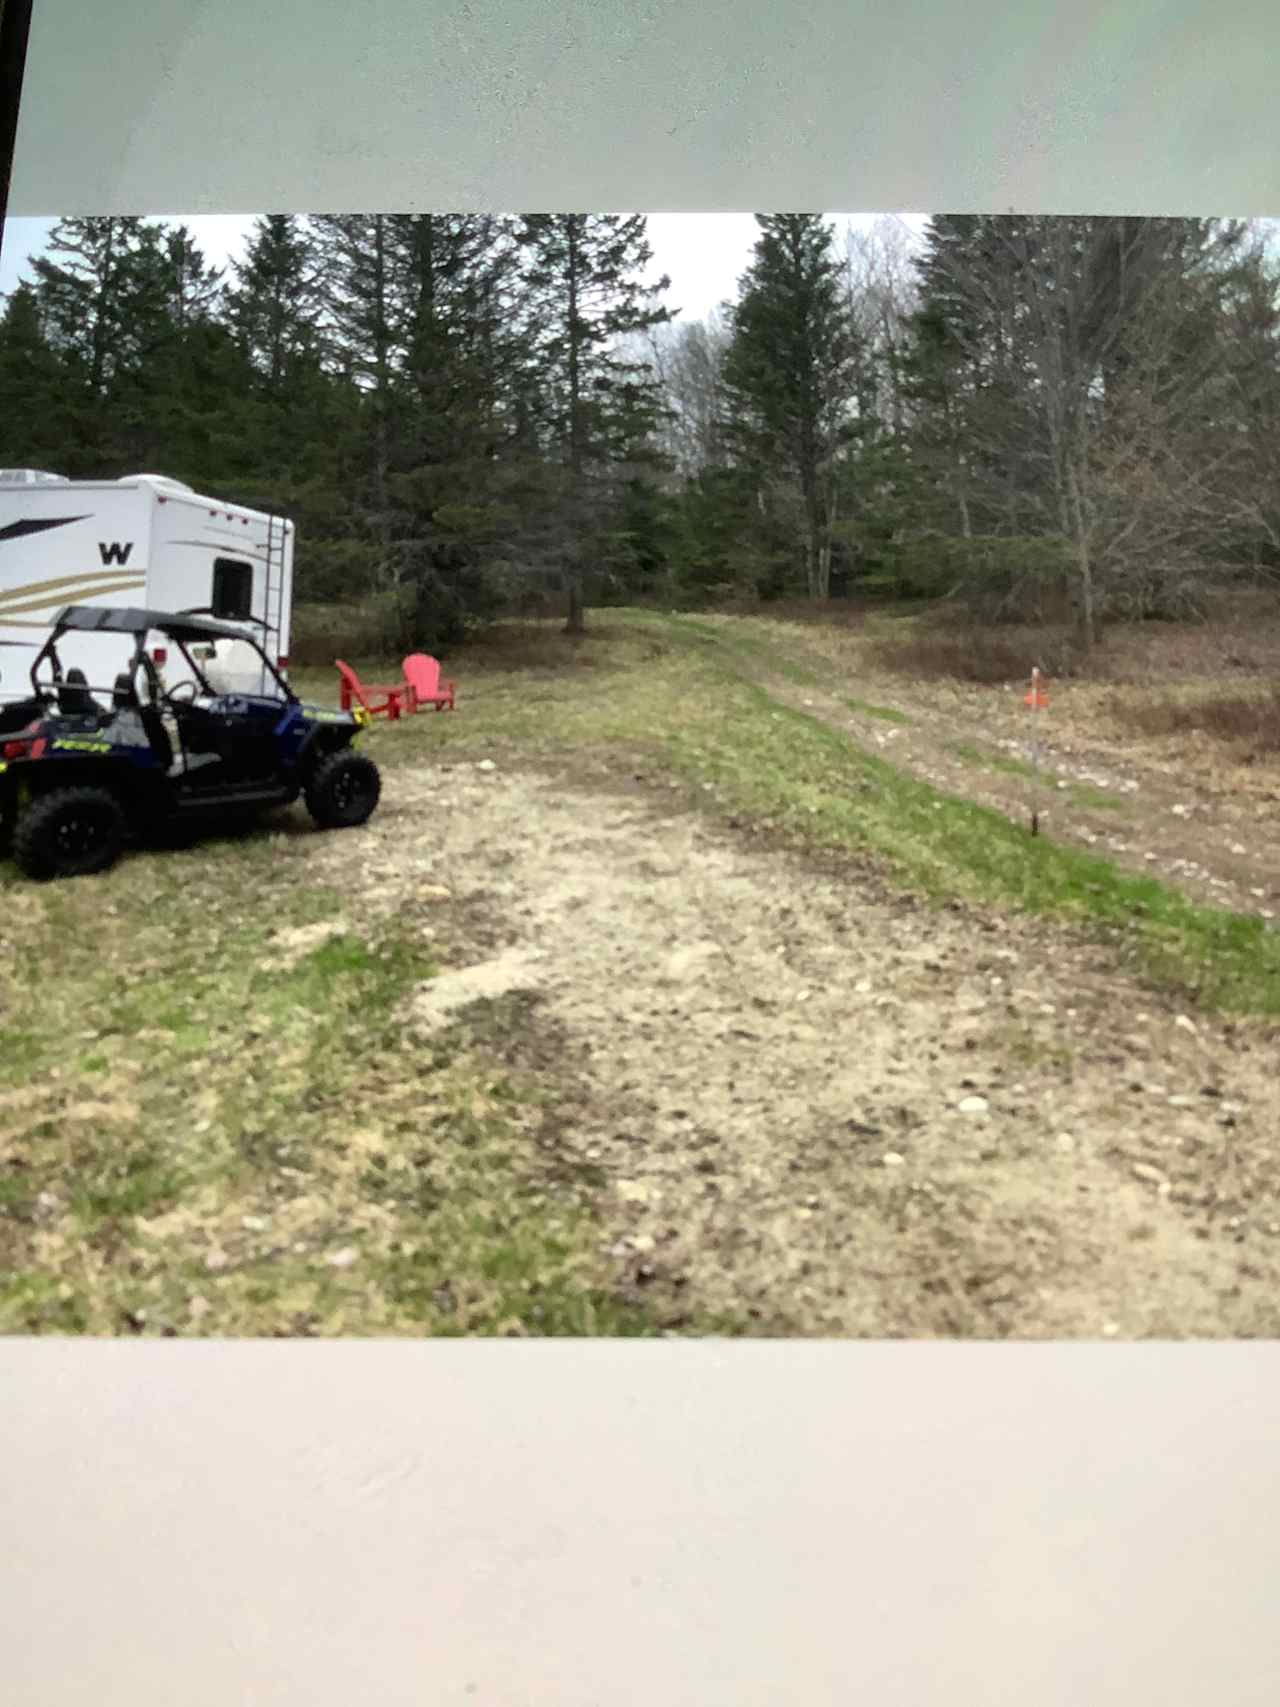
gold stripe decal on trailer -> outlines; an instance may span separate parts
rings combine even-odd
[[[75,573],[8,587],[0,591],[0,599],[20,598],[34,594],[78,585],[88,580],[115,581],[133,580],[140,572],[138,564],[129,569],[106,570],[82,570]]]
[[[125,581],[114,581],[106,585],[96,582],[89,582],[42,597],[27,599],[19,604],[0,596],[0,626],[11,617],[36,611],[60,609],[66,605],[73,605],[83,601],[144,588],[146,584],[146,576],[138,576]]]

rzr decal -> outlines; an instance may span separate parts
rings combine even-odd
[[[59,750],[104,753],[112,751],[110,743],[76,739],[57,739],[52,744],[54,750]]]

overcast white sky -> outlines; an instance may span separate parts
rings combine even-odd
[[[752,213],[699,213],[649,214],[649,238],[655,253],[654,275],[669,274],[673,284],[667,301],[687,318],[700,319],[723,300],[736,297],[738,279],[747,266],[758,229]],[[25,273],[28,258],[43,249],[54,220],[12,219],[6,221],[0,258],[0,294],[8,293]],[[183,220],[192,230],[207,259],[218,266],[239,255],[253,216],[163,216],[165,220]],[[881,214],[837,213],[828,215],[842,234],[847,222],[869,227]],[[923,230],[926,215],[897,215],[915,231]]]

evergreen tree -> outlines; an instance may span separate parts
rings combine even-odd
[[[102,399],[117,368],[121,348],[127,338],[131,296],[130,261],[137,248],[140,218],[112,217],[61,218],[51,233],[48,253],[34,259],[32,266],[45,327],[51,344],[64,355],[91,400]]]
[[[67,367],[46,339],[37,294],[30,284],[21,282],[6,300],[0,323],[0,465],[27,466],[63,473],[68,440],[70,387]]]
[[[147,223],[138,227],[122,264],[122,285],[129,329],[117,345],[115,370],[109,387],[111,439],[107,461],[130,469],[160,467],[183,478],[208,481],[212,471],[207,468],[210,420],[227,402],[208,365],[215,352],[225,349],[228,339],[216,323],[221,304],[221,270],[208,265],[188,229]]]
[[[294,215],[268,215],[257,218],[242,260],[233,264],[234,279],[226,294],[227,317],[270,397],[282,395],[300,368],[309,377],[317,364],[321,294],[313,249],[299,220]]]
[[[761,234],[731,317],[732,336],[723,371],[730,409],[729,431],[741,459],[760,473],[762,495],[771,476],[783,475],[798,499],[807,589],[812,598],[828,597],[838,481],[837,462],[853,431],[850,407],[854,389],[856,345],[831,243],[831,230],[818,214],[756,215]]]
[[[401,298],[393,386],[390,494],[395,520],[395,553],[399,577],[407,592],[406,613],[417,635],[454,638],[470,617],[490,612],[510,576],[509,541],[512,520],[498,451],[512,433],[511,381],[520,364],[517,258],[512,223],[489,215],[394,215],[388,235]]]
[[[233,280],[225,294],[225,321],[248,368],[225,425],[228,447],[257,470],[260,499],[274,506],[293,507],[314,503],[324,485],[336,478],[340,444],[351,432],[357,400],[353,390],[325,369],[322,319],[324,303],[315,244],[306,223],[291,215],[266,215],[256,221],[242,259],[233,266]]]
[[[546,214],[524,216],[520,235],[526,254],[526,282],[535,319],[529,366],[537,378],[536,402],[526,387],[521,397],[536,410],[536,424],[522,422],[526,435],[531,427],[559,471],[560,528],[551,548],[563,566],[568,589],[567,632],[583,631],[585,565],[604,548],[610,504],[618,496],[612,475],[650,449],[662,408],[658,384],[648,364],[625,354],[618,346],[627,336],[669,320],[671,311],[657,302],[670,280],[645,285],[642,275],[652,258],[643,215]]]

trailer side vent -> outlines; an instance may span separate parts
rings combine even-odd
[[[253,574],[252,564],[219,556],[214,560],[211,611],[214,620],[243,621],[251,619]]]

